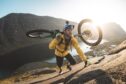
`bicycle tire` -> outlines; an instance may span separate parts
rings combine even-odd
[[[80,36],[79,36],[81,40],[85,43],[90,46],[95,46],[99,44],[102,40],[102,35],[103,37],[101,29],[99,26],[97,26],[98,34],[99,35],[97,41],[93,43],[87,41],[82,35]],[[93,21],[90,19],[83,19],[83,21],[82,19],[78,25],[78,34],[81,34],[81,28],[83,24],[88,22],[91,23]]]
[[[26,31],[26,36],[32,38],[42,38],[43,37],[41,36],[39,35],[41,34],[48,34],[45,36],[43,36],[44,39],[44,37],[48,37],[52,35],[54,33],[52,31],[44,29],[37,29],[35,30],[31,30],[27,32]]]

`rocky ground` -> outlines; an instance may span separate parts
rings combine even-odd
[[[93,64],[83,69],[80,68],[83,67],[83,63],[80,63],[73,67],[73,71],[71,71],[65,74],[58,76],[57,75],[57,68],[43,68],[35,69],[31,71],[26,72],[23,74],[11,76],[10,78],[4,79],[0,81],[0,84],[30,84],[28,83],[37,84],[60,84],[58,83],[67,84],[102,84],[125,84],[126,82],[126,59],[126,41],[123,41],[122,43],[118,45],[112,46],[111,50],[105,54],[101,57],[99,57],[100,55],[99,56],[89,60],[89,61]],[[47,81],[44,81],[45,80]]]
[[[89,56],[93,56],[93,57],[97,56],[101,56],[110,54],[110,50],[112,50],[116,48],[116,47],[119,48],[117,47],[121,42],[122,44],[122,40],[120,41],[116,41],[118,40],[115,41],[105,42],[96,46],[92,46],[91,49],[91,51],[87,52],[86,55]],[[116,50],[115,49],[115,51],[116,51]]]

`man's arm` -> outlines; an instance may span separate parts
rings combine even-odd
[[[62,35],[61,37],[61,33],[57,33],[59,34],[56,34],[56,36],[49,44],[49,49],[55,49],[56,45],[58,44],[61,39]]]
[[[49,44],[49,49],[55,49],[55,48],[58,43],[57,39],[55,37]]]
[[[81,59],[81,60],[86,62],[87,61],[87,57],[86,57],[81,49],[77,40],[74,36],[72,39],[72,44],[73,46],[76,50]]]

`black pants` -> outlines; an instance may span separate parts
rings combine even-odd
[[[56,60],[58,67],[61,67],[63,65],[63,61],[64,57],[62,57],[56,56]],[[70,54],[69,54],[66,56],[65,57],[69,62],[71,65],[75,65],[76,63],[76,62]]]

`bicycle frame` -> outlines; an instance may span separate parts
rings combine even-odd
[[[85,19],[81,21],[78,25],[78,34],[74,35],[75,37],[79,37],[83,42],[90,46],[95,46],[99,44],[101,42],[102,38],[102,32],[99,26],[95,26],[97,27],[98,35],[99,35],[97,41],[93,43],[87,41],[88,38],[91,34],[91,32],[89,32],[87,33],[81,30],[83,24],[88,23],[86,22],[92,23],[92,20],[88,19]],[[31,38],[55,38],[57,33],[64,33],[57,29],[55,30],[39,29],[36,29],[38,30],[33,30],[26,32],[26,35]]]

